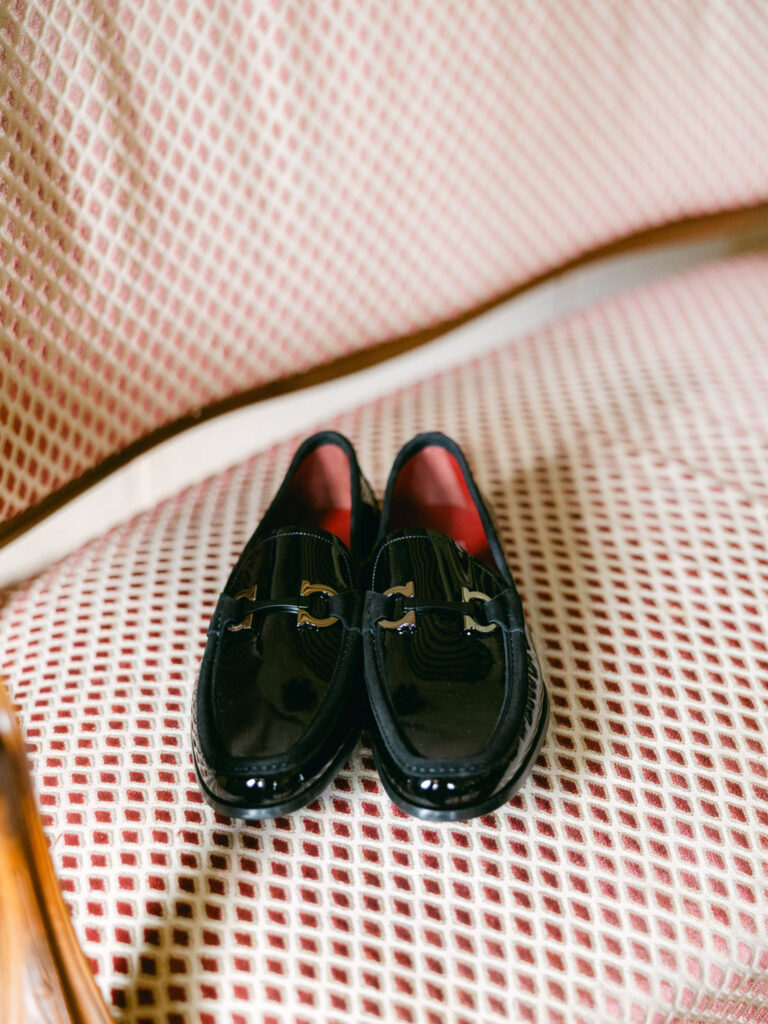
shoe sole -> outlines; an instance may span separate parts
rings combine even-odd
[[[481,803],[454,809],[440,810],[424,807],[410,802],[391,784],[374,750],[374,759],[379,776],[386,792],[394,804],[405,813],[425,821],[444,822],[464,821],[489,813],[497,809],[514,796],[526,780],[530,769],[538,756],[546,736],[549,719],[549,698],[545,688],[543,696],[543,705],[539,725],[528,754],[516,773],[503,788]]]
[[[289,814],[305,806],[321,795],[347,761],[355,747],[359,738],[359,732],[355,732],[322,774],[314,781],[310,787],[294,797],[281,803],[264,806],[248,806],[231,803],[223,800],[211,793],[202,778],[194,753],[193,760],[198,784],[207,803],[217,812],[223,815],[248,821],[273,819]]]

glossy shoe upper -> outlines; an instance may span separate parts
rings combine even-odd
[[[519,784],[544,735],[547,709],[546,694],[515,586],[490,516],[459,447],[443,434],[422,434],[404,446],[393,465],[383,505],[379,540],[372,561],[364,624],[367,690],[375,724],[373,740],[379,772],[393,800],[410,813],[434,819],[464,819],[497,807]]]
[[[360,566],[375,533],[378,516],[372,492],[361,473],[350,441],[332,431],[310,437],[298,450],[278,492],[231,573],[214,613],[200,672],[193,723],[194,756],[203,792],[211,804],[225,813],[245,817],[267,817],[297,809],[319,793],[346,758],[359,733],[363,698],[359,628],[362,600],[358,587]]]

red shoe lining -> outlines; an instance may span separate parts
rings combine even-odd
[[[273,522],[275,527],[298,524],[325,530],[336,535],[349,547],[351,536],[351,495],[349,462],[345,453],[336,444],[326,444],[318,447],[305,458],[295,474],[277,510]]]
[[[389,528],[393,531],[405,528],[426,528],[442,532],[452,537],[471,555],[493,566],[495,562],[489,547],[483,524],[457,461],[452,454],[442,447],[434,445],[421,449],[405,463],[398,475],[392,498]]]

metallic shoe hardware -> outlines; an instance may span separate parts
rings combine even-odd
[[[245,629],[251,629],[253,618],[253,613],[249,613],[239,624],[228,626],[228,631],[235,632]],[[247,597],[248,600],[255,601],[257,596],[257,584],[248,589],[240,591],[234,596],[236,601]]]
[[[395,630],[404,626],[415,627],[416,623],[416,614],[415,610],[410,610],[397,620],[379,620],[378,624],[381,628]],[[389,596],[398,594],[409,597],[414,597],[414,582],[409,580],[406,584],[389,588],[383,592],[384,596]]]
[[[318,618],[314,616],[306,609],[299,609],[297,613],[297,625],[311,625],[320,628],[331,626],[338,622],[338,618],[333,616],[329,616],[322,618]],[[328,596],[334,595],[338,592],[329,586],[323,584],[311,583],[306,580],[302,580],[300,591],[302,596],[318,593]]]
[[[492,623],[485,625],[481,625],[472,616],[464,615],[464,629],[468,631],[475,631],[483,633],[488,633],[496,629],[496,624]],[[480,600],[486,602],[490,600],[489,595],[479,591],[471,591],[467,586],[462,586],[462,599],[465,603],[471,600]]]

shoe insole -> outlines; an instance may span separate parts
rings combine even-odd
[[[392,531],[405,528],[427,528],[449,535],[472,556],[494,567],[495,561],[489,546],[483,524],[458,463],[452,454],[440,446],[434,445],[422,449],[406,462],[398,475],[391,501],[389,527]]]
[[[301,525],[325,530],[336,535],[349,547],[351,539],[351,495],[349,462],[344,452],[336,444],[326,444],[318,447],[305,458],[295,474],[272,520],[273,528],[285,525]]]

